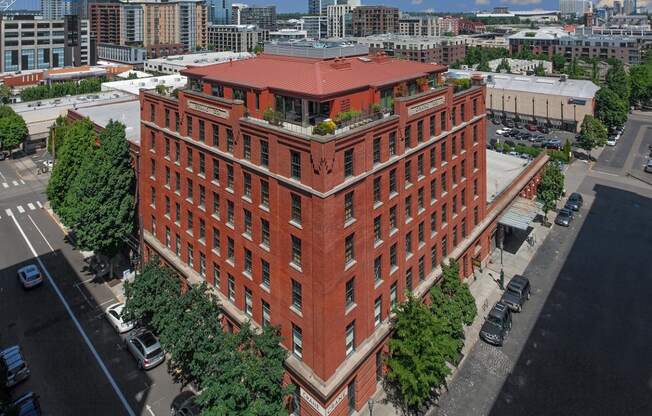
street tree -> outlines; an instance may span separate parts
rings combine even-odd
[[[59,150],[64,142],[65,136],[67,132],[68,128],[71,124],[67,117],[63,116],[59,116],[55,121],[51,127],[48,136],[47,149],[50,154],[55,158],[57,157],[56,153],[58,148]]]
[[[618,96],[614,91],[607,87],[603,87],[597,92],[595,97],[596,103],[595,116],[602,121],[605,126],[610,130],[622,127],[627,120],[628,110],[628,103]]]
[[[488,61],[483,59],[478,65],[477,69],[478,71],[487,72],[491,72],[491,70],[488,64]]]
[[[162,265],[156,256],[144,264],[141,272],[137,274],[133,282],[126,281],[124,285],[125,301],[125,307],[123,314],[126,320],[138,321],[158,332],[162,328],[167,324],[166,316],[162,311],[174,310],[173,305],[178,302],[181,292],[180,281],[169,268]]]
[[[546,76],[545,69],[542,63],[538,63],[540,64],[536,66],[534,70],[534,74],[537,76]]]
[[[555,208],[557,202],[563,193],[564,187],[564,177],[557,163],[547,163],[542,175],[537,191],[537,199],[543,204],[542,209],[544,213],[544,223],[547,223],[547,213]]]
[[[632,105],[639,106],[642,104],[652,101],[652,62],[631,67],[629,75],[630,85],[630,101]]]
[[[61,139],[62,145],[56,148],[57,158],[57,162],[54,166],[53,171],[47,186],[47,195],[53,209],[59,216],[63,217],[65,209],[63,206],[64,200],[72,182],[76,177],[83,161],[94,149],[96,136],[93,125],[88,119],[84,119],[73,122],[62,134],[62,138],[56,138],[57,142]]]
[[[459,342],[450,336],[450,329],[446,322],[434,315],[420,300],[410,295],[407,300],[396,309],[395,326],[395,332],[389,343],[389,354],[387,359],[388,373],[386,378],[392,399],[406,414],[420,409],[433,397],[434,389],[443,384],[450,371],[449,364],[458,361]]]
[[[553,70],[557,72],[561,72],[564,68],[566,64],[566,59],[563,55],[559,54],[553,54],[552,58]]]
[[[499,65],[497,67],[495,72],[501,73],[503,70],[507,73],[511,73],[511,68],[506,58],[503,58]]]
[[[12,94],[11,88],[9,87],[5,84],[0,84],[0,103],[3,104],[9,104],[11,100]]]
[[[433,287],[430,293],[432,302],[431,306],[431,310],[435,316],[449,322],[450,334],[453,338],[462,341],[460,345],[460,351],[463,343],[463,327],[471,324],[477,315],[477,309],[474,298],[470,292],[468,285],[464,283],[460,280],[460,269],[457,260],[450,258],[448,264],[442,263],[442,277],[441,282]]]
[[[21,116],[17,114],[9,106],[2,106],[2,110],[0,110],[0,144],[1,148],[10,151],[22,145],[28,134],[28,130],[25,121]]]
[[[619,60],[611,61],[610,69],[607,72],[605,80],[606,86],[614,92],[620,98],[627,103],[629,103],[630,91],[630,86],[629,77],[624,67],[623,63]]]
[[[213,356],[211,372],[201,383],[202,391],[198,400],[203,409],[203,416],[237,415],[250,416],[280,416],[288,414],[285,405],[285,400],[293,391],[293,385],[285,386],[283,381],[285,370],[283,365],[287,352],[280,345],[281,338],[277,327],[265,326],[260,334],[256,333],[249,323],[245,323],[237,333],[226,334],[224,347],[219,349]]]
[[[607,140],[608,134],[607,129],[601,121],[593,116],[586,115],[582,124],[577,143],[579,147],[586,151],[590,159],[591,157],[591,151],[595,148],[600,147],[605,145]]]
[[[85,157],[64,199],[65,208],[64,223],[75,230],[77,246],[84,250],[92,250],[111,257],[117,253],[134,229],[135,191],[135,176],[130,157],[128,143],[125,136],[125,125],[112,119],[99,135],[99,145],[95,150]]]

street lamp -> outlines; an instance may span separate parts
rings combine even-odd
[[[369,409],[370,415],[371,416],[373,416],[373,408],[375,404],[375,403],[374,399],[370,399],[368,402]]]

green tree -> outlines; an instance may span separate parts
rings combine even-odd
[[[65,208],[63,219],[65,224],[75,230],[77,245],[84,250],[92,250],[111,256],[117,253],[125,240],[134,230],[134,218],[135,200],[134,196],[135,176],[130,157],[128,143],[125,136],[125,127],[122,123],[111,120],[99,135],[99,146],[85,158],[64,199]]]
[[[264,48],[261,44],[257,44],[253,49],[252,53],[259,54],[263,52],[264,52]]]
[[[603,87],[596,93],[595,100],[596,101],[595,116],[600,119],[607,128],[611,130],[618,128],[624,125],[627,120],[628,109],[627,104],[624,100],[617,95],[614,91],[607,87]]]
[[[237,415],[250,416],[280,416],[288,414],[283,401],[293,391],[293,386],[283,386],[285,370],[283,364],[287,353],[279,344],[281,340],[278,328],[266,326],[261,334],[256,334],[248,322],[241,327],[239,332],[226,335],[224,348],[219,348],[213,359],[212,373],[201,383],[202,391],[198,400],[203,409],[203,416]]]
[[[54,123],[50,128],[48,135],[47,148],[50,153],[56,158],[57,149],[61,149],[65,139],[65,136],[69,127],[71,124],[66,116],[59,116]]]
[[[24,119],[13,111],[9,106],[2,106],[2,110],[0,110],[0,145],[2,149],[10,150],[10,151],[22,145],[28,134],[28,130]]]
[[[487,72],[491,72],[491,70],[488,64],[488,61],[486,60],[482,60],[478,65],[477,69],[478,71]]]
[[[593,116],[587,114],[583,121],[577,143],[579,147],[585,150],[590,158],[592,149],[605,145],[608,137],[607,129],[601,121]]]
[[[420,409],[432,396],[433,389],[443,384],[450,371],[448,364],[458,360],[459,342],[450,336],[450,329],[447,322],[435,316],[419,299],[409,296],[407,300],[396,309],[395,328],[394,336],[389,342],[389,354],[387,359],[388,373],[386,377],[393,401],[407,413]]]
[[[542,63],[538,63],[540,64],[535,67],[534,74],[537,76],[546,76],[545,69]]]
[[[556,163],[548,163],[545,168],[541,176],[541,180],[537,190],[537,199],[543,204],[544,222],[547,223],[547,213],[555,208],[557,202],[562,195],[564,187],[564,177],[559,167]]]
[[[72,123],[64,132],[62,136],[57,138],[57,143],[60,139],[63,145],[56,147],[56,154],[57,162],[54,166],[52,174],[47,187],[47,195],[53,209],[58,215],[62,216],[63,212],[63,203],[71,184],[76,177],[83,160],[93,151],[96,137],[93,124],[87,119],[83,119]]]
[[[5,84],[0,84],[0,103],[5,104],[9,104],[11,100],[12,96],[12,89]]]
[[[562,72],[568,75],[569,78],[574,79],[579,79],[584,77],[585,73],[583,69],[581,68],[576,59],[574,59],[566,65],[566,67]]]
[[[630,86],[629,77],[627,74],[621,61],[617,60],[612,63],[606,75],[605,82],[607,87],[613,91],[619,97],[623,100],[628,103],[630,95]]]
[[[629,78],[630,84],[630,103],[637,106],[652,101],[652,63],[645,63],[647,64],[637,65],[630,68]]]

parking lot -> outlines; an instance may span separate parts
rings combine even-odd
[[[534,142],[513,137],[506,137],[496,133],[497,130],[505,128],[504,124],[495,124],[490,120],[488,120],[487,127],[487,143],[496,143],[491,140],[495,140],[499,143],[505,143],[506,139],[508,141],[514,142],[514,144],[520,144],[528,146],[540,147],[542,142],[552,139],[559,139],[562,145],[567,141],[568,139],[573,146],[575,139],[575,133],[571,132],[551,129],[548,134],[537,131],[534,132],[527,130],[524,125],[522,129],[512,128],[513,130],[530,133],[533,135],[540,136],[540,140]]]

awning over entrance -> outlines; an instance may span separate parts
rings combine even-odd
[[[499,220],[499,224],[523,230],[527,230],[530,224],[541,211],[542,205],[535,201],[521,197],[517,197]]]

